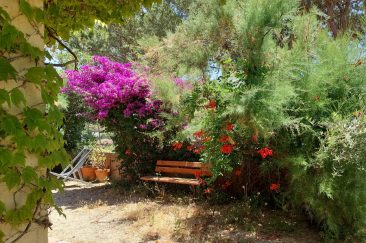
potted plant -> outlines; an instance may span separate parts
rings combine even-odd
[[[90,158],[92,165],[96,168],[95,171],[96,178],[99,182],[103,182],[107,181],[108,178],[110,173],[110,169],[109,169],[107,164],[105,163],[106,159],[106,154],[102,152],[100,146],[94,146]]]
[[[92,165],[89,159],[86,164],[82,167],[81,166],[81,171],[83,179],[83,180],[88,181],[94,181],[96,179],[96,175],[95,172],[97,168]]]

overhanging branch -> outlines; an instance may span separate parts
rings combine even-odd
[[[59,44],[67,50],[74,58],[74,60],[71,60],[65,63],[57,64],[49,63],[45,63],[45,64],[61,67],[65,66],[69,64],[74,63],[74,69],[77,70],[78,59],[76,54],[66,45],[57,37],[57,33],[50,28],[46,26],[45,27],[48,32],[49,36],[56,40]]]
[[[57,67],[64,67],[70,64],[75,63],[75,65],[77,64],[77,60],[71,60],[69,61],[68,61],[64,63],[43,63],[46,65],[51,65]]]

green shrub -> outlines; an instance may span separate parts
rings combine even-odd
[[[293,186],[290,194],[294,202],[308,209],[308,213],[323,227],[326,238],[344,238],[350,235],[360,235],[365,232],[366,222],[366,156],[366,120],[363,115],[359,117],[352,117],[348,119],[338,119],[329,125],[329,129],[321,141],[320,148],[311,163],[303,162],[291,170],[293,177]]]

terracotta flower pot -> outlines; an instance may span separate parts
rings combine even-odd
[[[94,171],[96,172],[95,173],[98,181],[101,182],[105,182],[108,178],[110,171],[110,169],[98,169]]]
[[[95,172],[97,168],[90,166],[84,166],[86,167],[81,167],[81,172],[84,180],[87,181],[93,181],[96,179],[96,175]]]

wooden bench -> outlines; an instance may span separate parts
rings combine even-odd
[[[194,186],[200,186],[200,181],[196,178],[188,178],[179,175],[183,175],[187,176],[192,175],[196,177],[199,176],[212,176],[212,174],[209,170],[209,165],[201,162],[172,161],[168,161],[158,160],[155,168],[155,172],[160,173],[168,174],[174,176],[145,176],[140,178],[141,180],[146,181],[152,181],[168,183],[180,184],[184,184]]]

